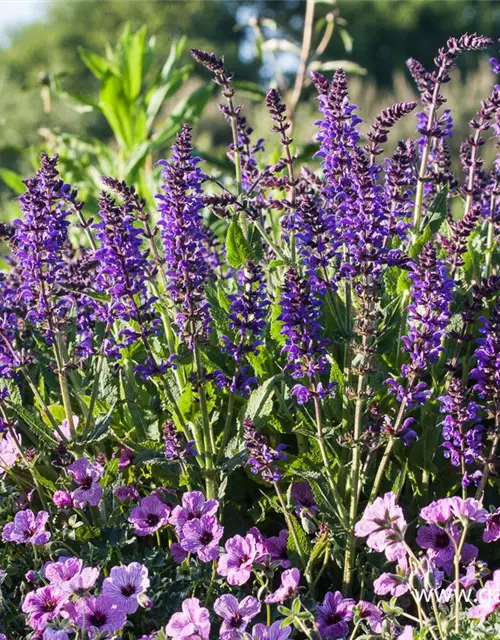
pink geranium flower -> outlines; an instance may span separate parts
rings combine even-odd
[[[49,540],[51,536],[50,532],[44,530],[49,516],[46,511],[39,511],[36,515],[29,509],[26,510],[17,512],[13,522],[6,524],[3,529],[2,535],[4,540],[18,544],[29,543],[36,545],[46,544]]]
[[[217,569],[219,574],[225,576],[229,584],[235,586],[240,586],[244,584],[249,580],[251,573],[253,564],[258,556],[258,551],[255,537],[251,534],[248,534],[244,537],[237,535],[227,541],[225,545],[226,553],[221,556],[219,560]]]
[[[148,569],[143,565],[137,562],[133,562],[127,566],[112,567],[110,576],[104,580],[102,592],[112,600],[116,605],[122,609],[128,614],[135,613],[139,607],[138,597],[146,592],[149,587],[150,582],[148,576]]]
[[[193,637],[203,640],[208,640],[210,632],[210,616],[207,609],[200,606],[200,601],[196,598],[188,598],[183,601],[182,606],[182,611],[174,614],[170,619],[165,630],[167,635],[177,640]]]
[[[250,620],[256,616],[261,611],[261,606],[257,599],[252,596],[246,596],[240,603],[232,594],[224,594],[214,602],[214,610],[223,620],[220,631],[220,638],[223,640],[229,640],[240,637],[240,634],[244,632]]]

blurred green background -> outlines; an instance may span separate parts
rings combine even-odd
[[[63,133],[113,144],[114,137],[108,121],[98,109],[88,109],[68,102],[64,93],[98,95],[99,81],[82,61],[79,47],[104,55],[109,45],[115,46],[126,24],[134,31],[145,25],[155,40],[149,67],[153,73],[164,66],[173,42],[185,35],[188,45],[209,49],[225,56],[228,68],[233,69],[239,82],[259,82],[263,89],[273,83],[291,89],[298,62],[305,7],[305,1],[156,0],[91,0],[26,3],[17,0],[2,5],[0,52],[0,167],[26,174],[41,145],[54,143],[54,137]],[[313,48],[320,43],[332,14],[335,25],[333,36],[320,58],[328,70],[331,61],[348,60],[353,72],[350,78],[352,100],[359,105],[361,118],[369,122],[381,108],[393,102],[414,97],[414,89],[405,67],[405,60],[412,55],[429,67],[438,48],[450,36],[475,31],[497,38],[500,34],[500,2],[488,0],[340,0],[316,2]],[[454,145],[458,145],[470,118],[493,81],[485,56],[468,55],[460,57],[459,68],[449,89],[458,131]],[[194,117],[198,150],[222,158],[230,133],[218,111],[215,97]],[[183,81],[171,98],[164,101],[152,127],[161,129],[178,102],[209,79],[203,69],[194,65],[186,70]],[[269,128],[258,87],[249,84],[239,97],[245,104],[245,113],[259,134],[266,135]],[[299,145],[311,140],[314,130],[314,92],[305,86],[294,136]],[[412,135],[416,119],[410,117],[396,130],[399,137]],[[155,147],[153,161],[165,153],[171,141],[166,134]],[[3,184],[0,188],[0,198],[5,204],[15,193]],[[176,64],[191,65],[186,48]],[[20,4],[25,24],[15,26]]]

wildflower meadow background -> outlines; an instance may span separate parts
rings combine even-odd
[[[366,123],[350,97],[350,79],[364,70],[355,61],[322,59],[330,39],[340,37],[348,54],[352,45],[347,24],[337,9],[318,21],[316,0],[307,0],[292,78],[240,80],[223,54],[192,47],[186,38],[173,42],[160,67],[154,61],[155,40],[129,25],[105,54],[81,49],[81,59],[93,75],[98,93],[72,92],[51,80],[44,106],[56,95],[80,112],[97,112],[112,133],[110,142],[50,130],[29,178],[4,167],[0,176],[19,195],[5,204],[0,230],[3,254],[0,312],[0,639],[249,640],[449,640],[500,638],[500,260],[500,98],[498,40],[473,33],[449,37],[426,66],[411,56],[406,63],[417,98],[394,103]],[[469,56],[489,60],[488,87],[460,145],[454,139],[454,109],[449,88],[459,59]],[[197,122],[215,101],[230,142],[224,154],[197,151]],[[273,50],[263,35],[261,49],[276,53],[276,65],[286,67],[286,38]],[[398,140],[393,133],[407,121],[414,135]],[[205,82],[186,91],[195,66]],[[298,107],[306,102],[314,115],[306,124]],[[298,128],[309,139],[297,147],[293,135]],[[249,111],[267,136],[257,136]],[[249,92],[260,109],[245,103]]]

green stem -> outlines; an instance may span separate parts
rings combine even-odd
[[[455,550],[454,562],[455,576],[455,633],[459,634],[460,620],[460,589],[461,585],[460,580],[460,561],[468,530],[468,526],[465,525],[460,538],[458,545]]]
[[[303,570],[306,566],[306,560],[301,549],[292,521],[284,500],[283,495],[279,486],[278,483],[274,482],[273,485],[275,489],[282,511],[286,521],[289,532],[294,542],[295,547],[299,556]]]
[[[214,438],[210,422],[206,395],[203,377],[203,368],[199,346],[196,342],[194,352],[198,381],[198,391],[202,416],[205,457],[206,488],[207,498],[215,498],[217,493],[217,486],[216,479],[214,475],[214,451],[215,447]]]

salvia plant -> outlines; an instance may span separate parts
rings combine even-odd
[[[267,92],[270,140],[256,139],[237,97],[231,71],[217,54],[191,50],[220,90],[220,110],[233,136],[227,153],[235,175],[215,175],[194,155],[191,127],[182,126],[168,159],[161,162],[162,183],[154,202],[117,177],[103,176],[98,215],[90,218],[77,192],[59,174],[57,157],[42,154],[38,171],[24,183],[19,219],[0,228],[10,247],[9,268],[2,274],[0,308],[0,522],[0,638],[65,639],[108,638],[174,640],[400,639],[491,638],[500,636],[499,502],[500,378],[500,164],[484,165],[482,147],[500,144],[500,86],[494,85],[473,117],[456,165],[447,147],[454,128],[445,90],[459,54],[487,49],[493,42],[475,33],[449,39],[428,70],[413,58],[407,61],[422,103],[401,102],[384,110],[366,127],[350,101],[345,72],[339,68],[330,79],[313,71],[319,113],[315,137],[317,151],[309,166],[297,160],[286,105],[276,88]],[[415,139],[399,141],[388,158],[385,146],[395,122],[417,110]],[[282,149],[269,164],[265,146]]]

